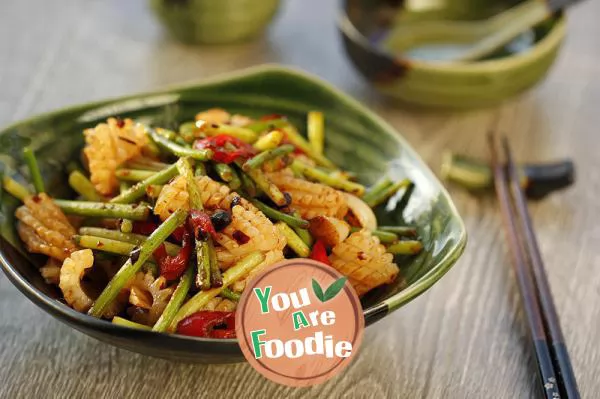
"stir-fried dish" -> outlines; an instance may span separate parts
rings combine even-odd
[[[141,124],[129,119],[112,118],[84,131],[85,145],[82,151],[82,164],[70,164],[68,182],[78,197],[73,200],[52,198],[47,193],[34,153],[28,148],[23,153],[35,191],[4,175],[3,188],[24,203],[16,211],[18,233],[28,251],[48,256],[47,263],[39,269],[47,283],[58,286],[66,303],[75,310],[131,327],[211,338],[235,338],[235,308],[247,282],[263,270],[286,258],[307,257],[327,264],[344,274],[360,296],[379,286],[394,282],[400,272],[393,255],[414,255],[422,249],[414,227],[379,227],[373,210],[395,195],[402,202],[412,192],[413,184],[408,180],[393,182],[386,176],[368,190],[356,181],[352,173],[340,169],[324,156],[324,119],[320,112],[309,112],[307,122],[307,139],[283,116],[271,115],[256,119],[232,114],[222,109],[210,109],[196,115],[195,121],[183,123],[177,131]]]

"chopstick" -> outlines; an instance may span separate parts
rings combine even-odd
[[[580,398],[579,393],[554,304],[524,195],[520,186],[518,173],[507,140],[503,137],[503,146],[507,164],[506,170],[499,160],[494,134],[489,134],[489,143],[495,187],[501,210],[503,222],[512,257],[512,262],[521,295],[526,316],[534,346],[542,388],[546,398]],[[509,190],[509,183],[512,190],[513,204]]]
[[[521,230],[526,243],[539,299],[545,322],[546,329],[551,341],[556,370],[559,374],[559,381],[567,398],[579,398],[579,393],[575,377],[567,349],[549,285],[536,236],[533,227],[533,223],[530,216],[524,194],[519,183],[519,177],[507,139],[503,138],[502,142],[507,164],[507,168],[515,205],[521,226]]]

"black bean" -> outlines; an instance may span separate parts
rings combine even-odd
[[[230,212],[223,210],[216,210],[210,217],[212,223],[214,227],[217,232],[221,231],[229,225],[232,221],[232,216]]]

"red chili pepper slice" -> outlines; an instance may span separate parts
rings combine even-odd
[[[301,149],[299,147],[295,147],[294,152],[293,150],[293,154],[298,155],[305,155],[305,152]]]
[[[133,228],[132,233],[139,234],[147,236],[151,235],[157,228],[159,224],[149,221],[144,222],[133,222]],[[174,239],[178,242],[180,242],[183,240],[183,236],[185,232],[185,226],[180,226],[174,230],[171,236]]]
[[[133,230],[132,228],[133,233],[144,235],[148,235],[152,234],[157,227],[158,227],[156,223],[147,221],[145,222],[134,222],[133,225]]]
[[[325,245],[321,240],[317,240],[314,244],[310,255],[310,258],[317,261],[324,263],[328,265],[332,265],[327,255],[327,253]]]
[[[217,234],[213,225],[211,219],[209,215],[203,212],[196,209],[192,209],[189,213],[188,224],[192,231],[195,237],[202,240],[206,240],[210,236],[216,240]]]
[[[280,114],[267,114],[269,115],[265,115],[260,118],[260,121],[266,121],[282,119],[286,119],[288,118],[284,115]]]
[[[284,134],[281,144],[286,144],[293,145],[294,147],[294,149],[293,154],[300,155],[304,155],[305,153],[303,150],[298,147],[288,139],[287,135],[284,131],[280,129]]]
[[[233,232],[232,236],[239,245],[243,245],[249,242],[250,240],[250,236],[249,238],[246,234],[239,230],[237,230]]]
[[[192,251],[192,244],[191,233],[186,229],[182,238],[182,247],[178,254],[174,256],[168,256],[164,243],[163,243],[155,250],[153,254],[159,266],[160,274],[168,280],[175,280],[183,274],[188,264]]]
[[[175,229],[171,235],[176,241],[181,242],[182,242],[186,231],[186,226],[184,225],[185,226],[181,226]]]
[[[211,335],[212,338],[225,339],[237,338],[236,337],[236,333],[235,329],[231,330],[232,329],[213,329]]]
[[[246,159],[252,157],[257,151],[250,145],[235,137],[223,134],[195,141],[194,146],[195,149],[210,149],[213,151],[213,155],[212,159],[215,161],[229,164],[240,158]]]
[[[207,311],[199,311],[182,320],[177,327],[177,333],[184,335],[209,338],[235,338],[235,312]],[[222,326],[225,328],[220,328]]]

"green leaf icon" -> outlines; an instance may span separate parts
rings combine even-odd
[[[312,278],[312,287],[314,292],[318,299],[322,302],[326,302],[334,298],[343,288],[348,277],[342,277],[337,280],[328,287],[324,294],[322,288],[316,280]]]
[[[323,291],[321,287],[317,281],[313,278],[312,281],[312,287],[313,291],[317,297],[321,302],[325,302]]]
[[[337,280],[329,286],[325,292],[324,297],[324,302],[328,301],[334,298],[343,288],[347,279],[347,277],[341,277],[341,278]]]

